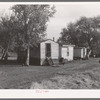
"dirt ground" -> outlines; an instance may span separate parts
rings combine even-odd
[[[99,58],[92,58],[88,60],[79,60],[73,61],[68,63],[63,66],[58,67],[44,66],[30,66],[28,67],[20,65],[9,65],[11,64],[4,65],[0,65],[0,88],[3,89],[38,89],[99,89],[100,87],[100,69]]]
[[[63,68],[54,75],[56,76],[49,78],[51,79],[46,80],[42,80],[40,83],[34,82],[32,83],[31,88],[32,89],[100,89],[100,64],[98,63],[98,59],[89,59],[91,60],[83,61],[76,61],[66,65],[67,66]]]

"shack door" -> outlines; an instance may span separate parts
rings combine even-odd
[[[51,44],[50,43],[46,43],[46,57],[51,57]]]

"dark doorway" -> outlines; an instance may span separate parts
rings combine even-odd
[[[46,45],[46,57],[51,57],[51,45],[52,44],[48,43]]]
[[[40,45],[36,45],[38,46],[36,48],[35,46],[30,48],[30,65],[40,65]]]

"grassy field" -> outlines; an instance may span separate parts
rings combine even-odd
[[[29,67],[18,65],[8,65],[10,64],[4,65],[0,65],[0,88],[3,89],[38,89],[92,89],[96,89],[100,88],[100,69],[99,58],[92,58],[88,60],[79,60],[68,63],[63,66],[58,67],[44,66],[29,66]]]

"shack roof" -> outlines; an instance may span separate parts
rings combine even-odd
[[[61,44],[57,42],[52,40],[53,39],[45,39],[47,40],[43,40],[38,43],[42,43],[50,40],[51,41],[52,41],[64,47],[67,46],[65,47],[72,46],[70,47],[75,47],[75,45],[69,44]]]
[[[40,43],[44,42],[49,41],[49,40],[55,42],[56,43],[58,42],[51,40],[53,39],[45,39],[47,40],[43,40],[38,43]]]
[[[75,47],[75,45],[70,45],[72,44],[68,45],[61,45],[64,47],[70,47],[68,46],[72,47]]]
[[[87,47],[75,47],[75,49],[82,49]]]

